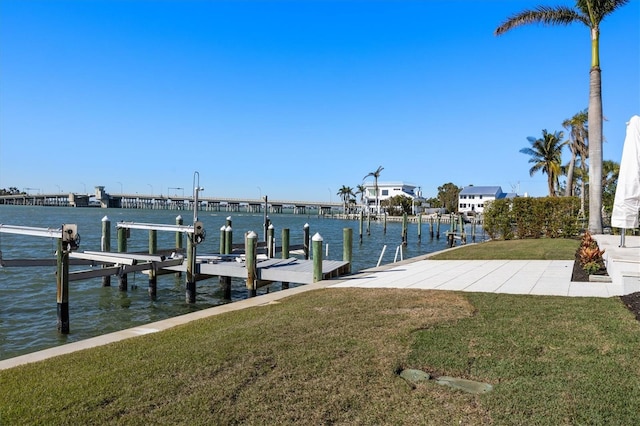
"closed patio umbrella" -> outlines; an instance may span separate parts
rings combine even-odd
[[[612,227],[621,228],[621,247],[624,247],[624,239],[625,229],[632,229],[638,227],[638,214],[640,207],[640,116],[634,115],[627,124],[627,130],[623,148],[622,158],[620,164],[619,174],[612,213],[611,222]]]

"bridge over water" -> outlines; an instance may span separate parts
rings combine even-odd
[[[37,194],[17,194],[0,196],[0,205],[64,206],[69,207],[88,207],[146,209],[184,210],[193,210],[194,197],[190,196],[117,193],[111,194],[104,191],[104,187],[97,186],[95,194],[61,193]],[[198,197],[198,209],[202,211],[246,212],[255,213],[264,212],[265,206],[268,213],[289,213],[299,214],[316,213],[320,215],[332,214],[343,209],[342,202],[309,201],[299,200],[272,200],[245,198],[213,197]]]

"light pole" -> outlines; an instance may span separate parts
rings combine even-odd
[[[121,182],[117,182],[120,186],[121,192],[120,190],[120,194],[123,194],[123,186]]]

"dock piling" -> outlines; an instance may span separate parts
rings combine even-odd
[[[283,228],[282,231],[282,259],[288,259],[290,255],[290,232],[289,228]],[[289,288],[289,282],[282,282],[280,287],[284,290]]]
[[[152,266],[149,270],[148,292],[151,300],[156,300],[157,294],[157,273],[154,261],[152,262]],[[149,254],[153,255],[157,253],[157,230],[149,230]]]
[[[323,258],[322,253],[322,248],[323,238],[319,233],[315,233],[312,239],[313,249],[313,282],[317,282],[322,280],[322,262]]]
[[[108,217],[106,215],[101,219],[102,225],[101,247],[101,251],[106,252],[110,252],[111,248],[111,239],[110,235],[111,227],[111,223]],[[102,277],[102,287],[109,287],[111,284],[111,275],[107,275]],[[106,268],[106,264],[101,267]]]
[[[351,267],[353,256],[353,232],[352,228],[343,228],[343,261],[349,262],[347,266],[347,274],[351,274]]]
[[[127,228],[120,227],[117,231],[118,247],[118,253],[125,253],[127,250],[127,236],[128,232],[129,232]],[[128,291],[128,279],[126,273],[120,273],[119,276],[119,291]]]
[[[305,223],[304,227],[303,228],[303,246],[304,258],[305,260],[309,260],[310,254],[310,227],[308,223]]]
[[[69,253],[63,242],[62,238],[59,238],[57,245],[57,272],[56,276],[57,292],[57,330],[63,334],[68,334],[70,330],[69,319]]]
[[[245,241],[245,262],[247,273],[246,285],[248,293],[248,297],[254,297],[257,295],[256,276],[256,262],[257,234],[253,231],[246,234]]]

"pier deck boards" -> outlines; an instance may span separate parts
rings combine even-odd
[[[268,259],[257,262],[257,273],[256,278],[261,281],[286,282],[304,284],[309,284],[313,283],[313,261],[300,259],[291,257],[287,259]],[[247,279],[247,271],[243,262],[224,261],[226,262],[208,263],[199,263],[199,274],[203,275],[220,276]],[[344,274],[347,266],[349,262],[343,261],[323,260],[322,265],[322,271],[324,279],[338,276]],[[186,272],[186,265],[182,265],[170,267],[163,269],[179,272]]]

